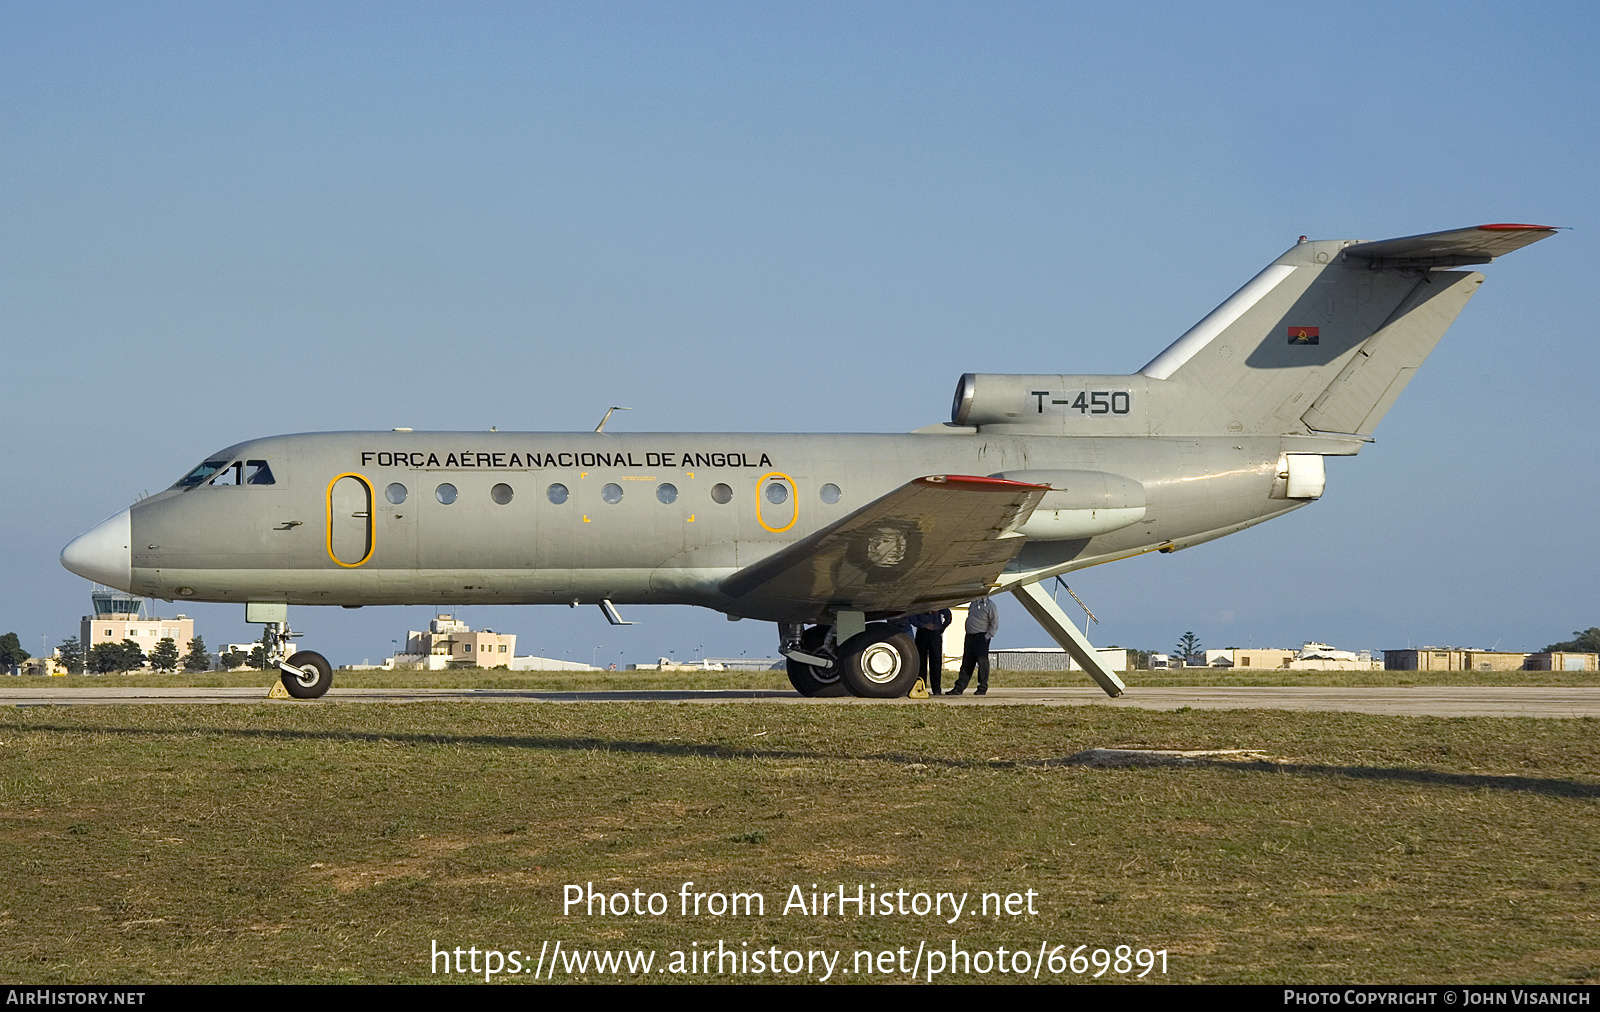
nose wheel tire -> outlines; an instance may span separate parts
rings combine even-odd
[[[886,625],[874,624],[864,632],[853,637],[840,648],[838,665],[841,681],[852,694],[866,698],[896,698],[906,696],[919,677],[919,655],[910,634],[893,632]]]
[[[313,651],[299,651],[280,664],[281,680],[285,690],[294,698],[313,699],[323,696],[331,687],[333,679],[331,664],[320,654]]]

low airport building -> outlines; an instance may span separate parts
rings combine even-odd
[[[1558,652],[1545,651],[1533,653],[1432,646],[1384,651],[1384,666],[1390,670],[1423,671],[1600,671],[1600,655],[1592,653]]]
[[[380,665],[351,665],[350,669],[369,669],[396,670],[408,669],[433,671],[474,666],[473,661],[454,660],[447,654],[417,654],[401,653],[388,658]],[[491,668],[502,668],[512,671],[595,671],[600,669],[587,664],[537,656],[512,656],[505,659],[486,656],[476,666]]]
[[[1371,650],[1352,651],[1339,649],[1318,641],[1306,641],[1299,650],[1288,648],[1232,648],[1210,649],[1205,651],[1206,667],[1232,669],[1242,672],[1262,670],[1375,670],[1381,668],[1382,662],[1374,657]],[[1152,655],[1152,667],[1156,667],[1155,658],[1162,655]],[[1174,667],[1169,658],[1164,666]]]
[[[19,674],[23,676],[64,676],[68,674],[66,667],[62,664],[59,658],[59,649],[52,651],[50,655],[39,657],[30,657],[19,664]]]
[[[1083,668],[1060,647],[1033,647],[990,649],[991,668],[1004,671],[1079,671]],[[1128,671],[1128,650],[1121,648],[1099,648],[1097,653],[1102,661],[1113,671]],[[959,671],[960,658],[958,654],[953,669]]]
[[[1349,651],[1335,648],[1325,643],[1314,641],[1306,641],[1288,666],[1289,670],[1382,670],[1382,658],[1375,658],[1370,650]]]
[[[708,658],[697,661],[677,662],[666,657],[662,657],[653,663],[636,663],[627,665],[626,670],[633,671],[667,671],[680,672],[725,671],[726,667],[719,662],[714,662]]]
[[[435,669],[451,666],[472,667],[508,667],[515,656],[516,635],[495,633],[491,630],[474,631],[464,622],[454,619],[452,615],[443,614],[435,616],[426,631],[408,631],[405,650],[392,659],[397,667],[424,667]],[[414,663],[413,658],[424,660],[428,663]]]
[[[1526,670],[1543,671],[1565,671],[1594,672],[1600,669],[1600,654],[1590,653],[1558,652],[1541,652],[1528,655],[1527,659]]]
[[[597,671],[592,665],[536,656],[516,656],[515,651],[516,635],[499,633],[489,630],[474,630],[466,623],[448,614],[436,615],[425,631],[408,631],[405,650],[387,659],[380,667],[384,669],[442,670],[453,667],[503,668],[518,671]]]
[[[1243,669],[1257,670],[1262,669],[1286,669],[1296,660],[1297,652],[1290,648],[1230,648],[1220,652],[1227,655],[1228,662],[1225,666]],[[1221,666],[1212,657],[1213,651],[1207,651],[1208,665]]]
[[[507,665],[509,670],[520,671],[597,671],[602,669],[590,664],[529,655],[530,656],[513,657]]]
[[[1388,670],[1417,671],[1507,671],[1524,669],[1529,655],[1523,652],[1497,651],[1452,647],[1424,646],[1426,647],[1384,651],[1384,667]]]
[[[1462,670],[1479,671],[1507,671],[1527,669],[1527,663],[1530,655],[1522,652],[1473,650],[1465,652]]]
[[[756,671],[785,670],[788,661],[783,657],[763,658],[740,657],[738,658],[705,658],[708,663],[720,665],[722,670],[733,671]]]
[[[1452,671],[1469,670],[1467,655],[1475,652],[1458,648],[1430,646],[1426,647],[1384,651],[1384,665],[1386,670],[1419,671]]]

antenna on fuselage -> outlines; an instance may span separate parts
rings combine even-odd
[[[631,408],[618,406],[611,406],[608,410],[600,422],[593,431],[596,433],[602,433],[613,412],[620,410],[631,410]]]

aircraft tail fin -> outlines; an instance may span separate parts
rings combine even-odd
[[[1487,261],[1555,233],[1549,227],[1504,224],[1372,242],[1302,240],[1145,366],[1140,375],[1176,388],[1163,397],[1152,388],[1152,430],[1167,433],[1285,433],[1313,431],[1370,434],[1484,278],[1480,273],[1439,269]]]

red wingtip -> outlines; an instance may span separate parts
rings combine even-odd
[[[1015,481],[1007,479],[981,476],[959,475],[935,475],[917,479],[921,483],[942,484],[979,488],[1049,488],[1049,486]]]
[[[1481,230],[1500,231],[1533,230],[1555,231],[1557,227],[1530,224],[1508,223],[1494,223],[1477,226]]]

